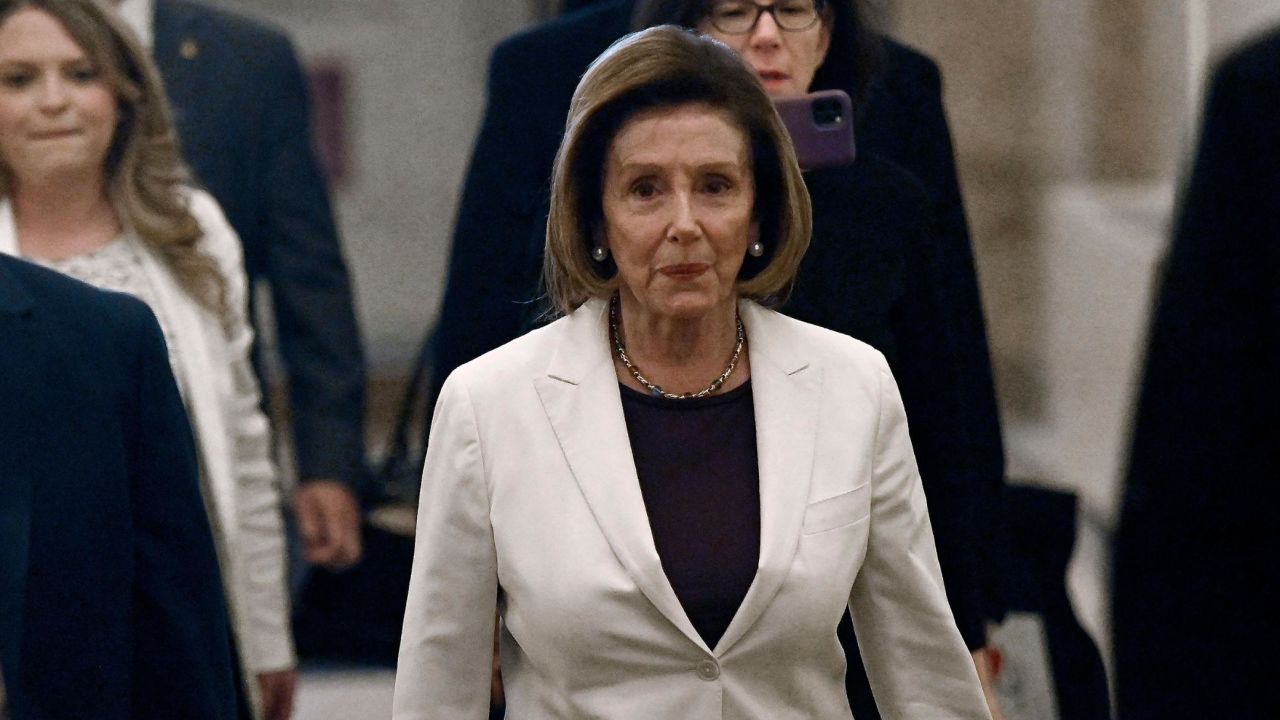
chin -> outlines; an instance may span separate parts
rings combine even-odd
[[[655,303],[651,306],[656,313],[669,318],[683,320],[694,320],[705,316],[723,306],[725,299],[710,293],[696,293],[689,292],[678,294]]]

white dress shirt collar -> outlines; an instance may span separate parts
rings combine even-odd
[[[151,48],[153,43],[154,5],[154,0],[121,0],[117,5],[118,11],[126,23],[138,36],[142,43],[147,49]]]

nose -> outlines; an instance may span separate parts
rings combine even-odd
[[[667,234],[669,240],[675,242],[688,242],[696,239],[701,236],[702,232],[694,204],[694,199],[690,192],[680,192],[675,194],[672,204],[672,214]]]
[[[49,73],[41,80],[37,100],[41,110],[48,113],[57,113],[66,108],[69,103],[69,92],[66,82],[56,73]]]
[[[781,42],[781,31],[777,23],[772,10],[773,6],[770,6],[768,11],[761,11],[750,33],[750,45],[754,47],[777,47]]]

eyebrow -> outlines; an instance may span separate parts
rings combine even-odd
[[[728,173],[746,170],[746,165],[738,161],[711,161],[702,163],[697,163],[690,166],[695,170],[703,172],[711,172]],[[631,173],[640,172],[657,172],[666,168],[663,164],[651,162],[625,162],[618,163],[618,170]]]

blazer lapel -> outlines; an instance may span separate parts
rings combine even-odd
[[[144,270],[156,295],[157,310],[170,318],[169,330],[174,334],[174,344],[182,349],[178,357],[179,367],[174,369],[197,443],[202,477],[212,500],[211,513],[226,547],[231,547],[240,531],[235,502],[235,471],[231,464],[233,440],[223,415],[220,388],[224,378],[216,367],[223,359],[213,354],[205,334],[208,323],[218,321],[208,318],[180,286],[155,249],[144,243],[131,233],[129,240],[139,252]]]
[[[607,338],[607,302],[598,299],[589,301],[568,317],[565,336],[544,375],[534,379],[535,386],[573,474],[601,530],[621,564],[650,602],[695,644],[710,652],[686,615],[665,574],[654,544],[635,468]]]
[[[740,312],[748,336],[760,479],[761,522],[760,555],[757,573],[739,609],[715,648],[715,655],[722,655],[751,628],[778,592],[789,571],[797,549],[809,493],[817,431],[817,416],[822,379],[820,369],[811,366],[807,357],[796,349],[806,346],[794,338],[786,319],[751,302],[740,302]]]
[[[16,234],[16,224],[11,203],[8,198],[0,199],[0,254],[18,257],[18,240]],[[6,285],[15,285],[16,293],[16,282],[6,278]]]

